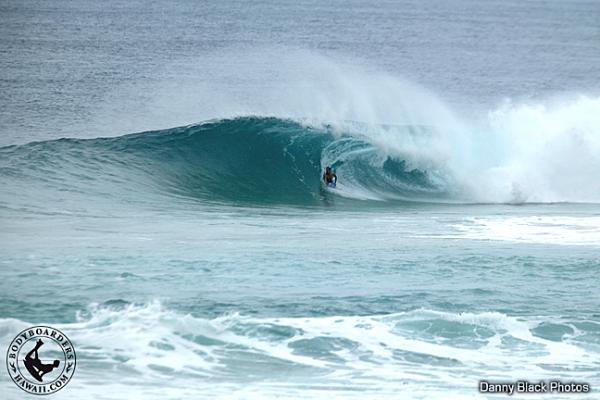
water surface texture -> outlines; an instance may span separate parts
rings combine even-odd
[[[0,346],[4,350],[18,332],[32,325],[51,325],[66,333],[76,347],[78,363],[74,378],[54,399],[325,399],[493,399],[507,396],[478,393],[478,381],[553,380],[588,382],[593,390],[577,399],[597,399],[600,385],[600,179],[600,3],[593,1],[327,1],[151,1],[7,1],[0,3]],[[2,369],[0,383],[3,399],[21,399],[24,395]],[[323,187],[319,177],[330,164],[340,177],[336,189]],[[553,393],[526,398],[571,399],[574,395]]]

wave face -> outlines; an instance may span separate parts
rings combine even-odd
[[[309,127],[297,122],[273,118],[246,117],[234,119],[213,121],[197,125],[110,138],[88,139],[63,139],[2,148],[2,172],[6,179],[37,184],[37,191],[45,188],[96,195],[124,197],[140,191],[196,199],[209,202],[232,203],[317,205],[333,198],[383,200],[420,200],[443,199],[447,194],[440,179],[424,170],[411,167],[406,160],[389,154],[366,136],[355,132],[339,132],[329,126]],[[340,178],[336,190],[322,187],[320,178],[325,165],[334,165]],[[422,127],[400,127],[406,135],[417,135],[425,132]],[[20,184],[14,182],[7,186],[18,192]]]
[[[582,97],[574,100],[535,105],[504,105],[476,124],[463,123],[433,100],[416,96],[413,109],[400,112],[404,117],[388,124],[335,119],[318,118],[309,120],[255,116],[216,120],[189,126],[110,138],[54,140],[0,148],[0,181],[7,190],[0,197],[0,202],[10,205],[15,197],[33,207],[38,199],[52,200],[58,197],[76,207],[90,203],[89,196],[129,202],[151,202],[163,195],[212,203],[264,205],[283,204],[306,206],[329,204],[388,204],[396,202],[509,203],[600,202],[600,184],[596,176],[600,170],[599,99]],[[340,178],[336,190],[322,188],[320,177],[326,165],[334,165]],[[74,201],[74,195],[88,196],[83,202]]]

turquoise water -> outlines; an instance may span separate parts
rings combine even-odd
[[[473,396],[478,380],[557,379],[597,382],[600,335],[596,286],[600,217],[595,204],[460,204],[436,175],[406,167],[405,163],[383,156],[362,137],[334,134],[327,128],[306,128],[292,121],[248,118],[107,139],[50,141],[2,148],[3,266],[3,339],[33,323],[51,323],[69,334],[77,345],[79,365],[76,380],[57,396],[129,397],[141,392],[148,397],[320,397],[327,391],[342,397],[416,397]],[[318,179],[324,157],[338,164],[339,188],[324,189]],[[429,203],[418,200],[431,192]]]
[[[373,399],[478,399],[506,397],[478,393],[478,381],[553,380],[588,382],[594,391],[577,399],[596,399],[600,382],[600,298],[597,294],[600,262],[600,114],[598,5],[594,2],[385,2],[380,4],[296,2],[292,3],[182,2],[172,5],[114,1],[103,5],[82,1],[1,5],[2,90],[0,120],[0,347],[4,348],[21,329],[46,323],[66,333],[76,347],[78,364],[73,381],[52,397],[70,399],[189,399],[350,398]],[[3,371],[0,376],[3,399],[21,399],[24,395]],[[323,187],[319,179],[326,165],[333,165],[340,179],[336,189]],[[569,399],[574,395],[548,394],[529,398]]]

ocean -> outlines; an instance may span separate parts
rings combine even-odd
[[[2,399],[34,398],[12,382],[8,346],[18,333],[38,324],[58,329],[70,338],[78,358],[73,378],[52,399],[501,399],[508,394],[481,391],[481,383],[556,382],[590,385],[590,392],[513,393],[512,398],[595,399],[600,386],[600,179],[600,4],[596,1],[303,1],[26,1],[7,0],[0,4],[0,347],[7,352],[7,368],[0,373]],[[320,179],[326,166],[336,168],[337,188],[324,187]]]

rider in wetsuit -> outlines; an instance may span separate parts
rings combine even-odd
[[[337,182],[337,176],[330,166],[327,166],[323,175],[323,180],[327,186],[334,186]]]

